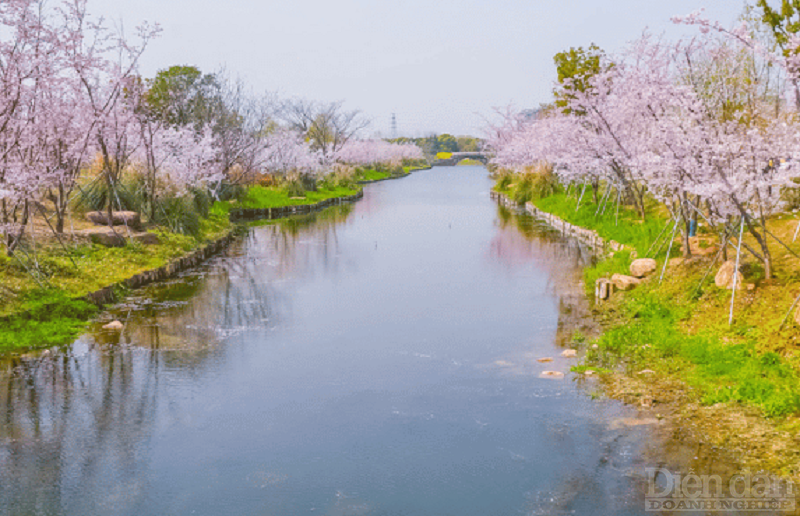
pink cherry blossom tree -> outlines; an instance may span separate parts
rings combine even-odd
[[[800,141],[793,117],[776,116],[751,65],[738,50],[708,32],[690,41],[668,44],[646,36],[631,45],[620,57],[589,80],[589,87],[570,96],[567,110],[554,110],[542,119],[521,123],[512,117],[490,142],[496,154],[494,161],[497,166],[519,169],[539,161],[551,162],[564,183],[601,180],[620,195],[630,196],[643,217],[646,195],[667,205],[677,225],[683,221],[685,252],[689,252],[688,223],[699,216],[731,233],[733,223],[744,225],[758,246],[749,250],[764,263],[767,277],[773,273],[766,219],[781,209],[781,193],[800,173],[797,161],[792,160],[780,166],[771,166],[776,157],[800,157]],[[693,69],[699,62],[709,65],[701,77]]]

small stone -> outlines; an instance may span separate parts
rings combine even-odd
[[[541,358],[537,359],[537,362],[541,363],[545,363],[552,362],[553,360],[552,358],[548,357],[543,357],[545,358]]]
[[[633,261],[630,266],[630,271],[632,276],[639,278],[645,277],[653,272],[657,269],[657,264],[655,259],[649,258],[641,258]]]
[[[693,256],[703,256],[716,255],[718,251],[718,246],[708,243],[707,239],[696,236],[689,238],[689,244],[690,254]],[[682,244],[680,250],[685,253],[686,249],[684,244]]]
[[[669,268],[670,267],[676,267],[681,265],[684,264],[685,260],[683,257],[674,257],[676,258],[671,258],[668,263]]]
[[[649,369],[645,369],[643,370],[638,372],[637,374],[642,375],[646,375],[655,374],[655,371]]]
[[[578,356],[577,355],[577,351],[572,349],[566,349],[568,350],[564,350],[561,354],[562,357],[570,358]]]
[[[609,298],[613,290],[614,285],[609,279],[603,278],[599,278],[596,282],[596,286],[595,293],[596,299],[601,300],[605,300]]]
[[[145,232],[143,233],[137,233],[132,235],[131,239],[140,243],[144,245],[158,245],[160,242],[158,235],[153,233]]]
[[[642,419],[634,418],[620,418],[612,421],[610,425],[610,429],[617,429],[623,427],[632,427],[648,425],[655,425],[659,424],[659,420],[654,418],[646,418]]]
[[[592,347],[592,349],[598,349],[599,347],[599,345],[597,344],[593,344]]]
[[[564,373],[563,372],[555,371],[545,371],[540,374],[540,377],[545,378],[560,379],[564,377]]]
[[[596,373],[592,370],[588,370],[584,372],[585,377],[586,376],[592,376]]]
[[[751,283],[748,283],[746,287],[748,291],[754,291],[756,287],[755,284]]]
[[[89,238],[91,242],[108,247],[123,247],[125,244],[125,238],[119,233],[108,227],[99,227],[84,230],[79,233],[81,235]]]
[[[124,325],[120,321],[116,320],[102,326],[102,329],[107,330],[117,331],[121,331],[123,329]]]

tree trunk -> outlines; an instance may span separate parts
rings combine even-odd
[[[684,220],[684,228],[682,232],[683,234],[684,247],[683,254],[684,258],[689,258],[693,255],[691,254],[690,241],[690,236],[689,238],[691,224],[691,220]]]
[[[688,201],[686,194],[683,192],[681,201],[680,210],[681,216],[684,222],[683,232],[683,242],[684,246],[683,255],[686,259],[692,257],[690,245],[690,236],[692,221],[691,217],[686,208]]]
[[[113,209],[114,187],[114,180],[113,182],[111,171],[107,169],[106,174],[106,181],[108,190],[107,193],[108,197],[107,202],[107,218],[108,226],[113,229]]]
[[[724,262],[728,260],[728,240],[727,235],[723,232],[720,236],[720,240],[722,248],[721,252],[722,256],[722,261]]]
[[[24,234],[27,224],[29,216],[29,207],[27,199],[24,203],[22,219],[19,230],[15,237],[10,231],[6,236],[7,256],[12,257],[16,248],[17,248]]]

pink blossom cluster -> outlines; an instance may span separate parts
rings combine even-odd
[[[371,166],[379,164],[399,164],[407,160],[418,160],[424,157],[421,149],[413,143],[393,143],[382,140],[350,140],[336,152],[335,160],[342,163],[360,166]]]
[[[682,62],[688,52],[696,52],[697,43],[670,45],[645,37],[632,45],[614,65],[591,79],[591,88],[584,93],[576,91],[569,103],[569,115],[556,108],[539,120],[525,122],[511,115],[496,129],[490,143],[495,153],[494,163],[501,167],[517,170],[540,161],[551,162],[564,183],[601,180],[621,189],[638,187],[666,203],[678,202],[687,195],[697,196],[713,205],[710,216],[721,218],[741,214],[742,206],[751,211],[780,209],[780,188],[793,185],[792,180],[800,174],[800,129],[790,117],[759,116],[758,123],[743,123],[744,112],[726,118],[715,112],[716,100],[705,97],[682,78]],[[783,157],[782,166],[770,167],[770,160],[776,162]],[[714,48],[704,48],[708,55],[715,55]],[[719,43],[710,38],[705,43],[712,46]]]
[[[261,164],[266,171],[283,175],[293,172],[316,175],[323,171],[323,157],[320,151],[312,150],[309,143],[305,141],[302,135],[292,129],[277,129],[264,139],[261,155]]]
[[[760,83],[747,75],[748,47],[730,49],[729,41],[709,31],[692,41],[670,44],[645,36],[631,45],[613,64],[591,78],[586,92],[572,90],[566,110],[553,107],[546,116],[529,122],[509,113],[501,125],[493,129],[490,144],[495,153],[494,163],[500,167],[517,170],[541,161],[550,162],[563,183],[610,185],[609,191],[636,200],[643,213],[646,194],[664,202],[677,222],[697,218],[724,229],[733,221],[741,220],[762,247],[761,259],[769,265],[765,217],[782,209],[782,192],[800,176],[800,130],[793,112],[775,113],[774,105],[768,105],[757,89]],[[697,72],[701,63],[707,68]]]
[[[159,183],[161,188],[170,190],[174,195],[182,195],[189,187],[210,186],[220,182],[225,177],[217,163],[214,139],[210,129],[206,129],[199,135],[192,127],[183,127],[166,127],[153,133],[149,141],[138,146],[133,156],[139,162],[150,163],[154,177]]]
[[[54,3],[43,0],[8,0],[0,3],[0,226],[9,253],[17,246],[34,209],[41,210],[42,202],[49,201],[54,205],[58,228],[62,227],[71,196],[87,166],[97,158],[101,164],[100,180],[114,187],[133,159],[145,164],[151,185],[167,185],[179,193],[188,187],[220,181],[221,176],[215,164],[215,144],[209,131],[198,135],[190,129],[169,127],[145,115],[142,80],[138,75],[138,62],[150,40],[160,33],[159,27],[144,25],[137,28],[133,39],[127,39],[87,13],[86,0],[64,0]]]

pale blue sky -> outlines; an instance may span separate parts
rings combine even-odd
[[[164,30],[162,37],[152,44],[143,62],[143,74],[151,76],[159,69],[175,64],[193,64],[207,72],[223,67],[246,80],[255,89],[320,100],[345,100],[348,107],[360,109],[373,120],[370,132],[389,136],[391,112],[396,112],[399,134],[415,136],[433,132],[478,135],[493,107],[511,104],[521,108],[534,107],[549,100],[555,75],[552,55],[571,46],[586,46],[593,42],[612,54],[649,27],[652,32],[676,35],[688,29],[673,27],[668,18],[705,7],[707,16],[731,26],[743,9],[745,0],[515,0],[367,1],[363,0],[219,1],[195,0],[88,0],[92,12],[117,20],[122,18],[129,29],[142,20],[159,22]]]

